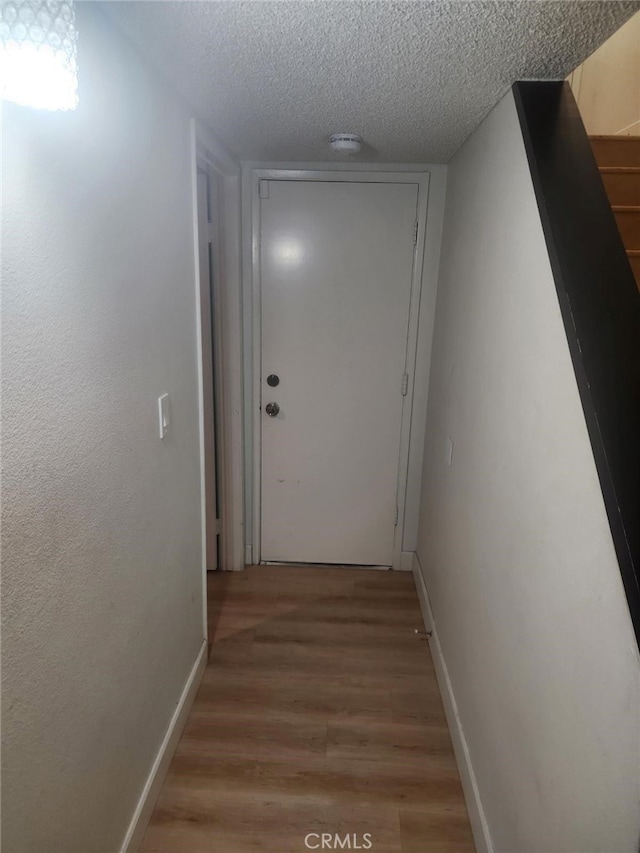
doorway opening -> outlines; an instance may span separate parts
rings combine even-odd
[[[216,571],[220,566],[220,526],[221,492],[220,473],[223,462],[220,445],[217,436],[221,435],[220,413],[222,409],[220,364],[221,360],[218,301],[219,261],[220,254],[218,192],[217,177],[199,165],[197,172],[197,216],[202,388],[202,412],[204,487],[205,565],[206,571]]]
[[[209,580],[218,572],[238,571],[244,568],[242,404],[242,318],[240,222],[240,166],[209,133],[193,120],[191,185],[196,291],[196,312],[197,360],[199,381],[200,485],[201,490],[202,616],[203,636],[210,641],[211,628],[215,626],[215,613],[209,600]]]

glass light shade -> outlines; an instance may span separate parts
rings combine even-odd
[[[0,23],[0,79],[3,99],[34,108],[52,110],[69,110],[77,107],[77,38],[73,0],[2,0]]]

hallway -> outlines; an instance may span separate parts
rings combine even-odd
[[[349,836],[350,849],[367,849],[383,853],[473,853],[474,847],[452,747],[427,641],[414,630],[424,630],[412,574],[332,568],[254,566],[241,573],[209,573],[209,663],[145,838],[142,853],[244,853],[248,851],[295,853],[321,848],[321,833],[334,835]]]

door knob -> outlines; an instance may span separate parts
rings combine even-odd
[[[271,402],[266,405],[265,410],[267,414],[271,417],[276,417],[278,414],[280,409],[278,404],[275,402]]]

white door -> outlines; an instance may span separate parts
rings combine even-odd
[[[261,296],[262,320],[261,403],[262,478],[261,509],[262,561],[375,565],[392,565],[396,518],[397,488],[408,324],[414,256],[414,227],[417,216],[418,186],[414,184],[284,181],[261,182]],[[272,402],[280,409],[273,417]]]

